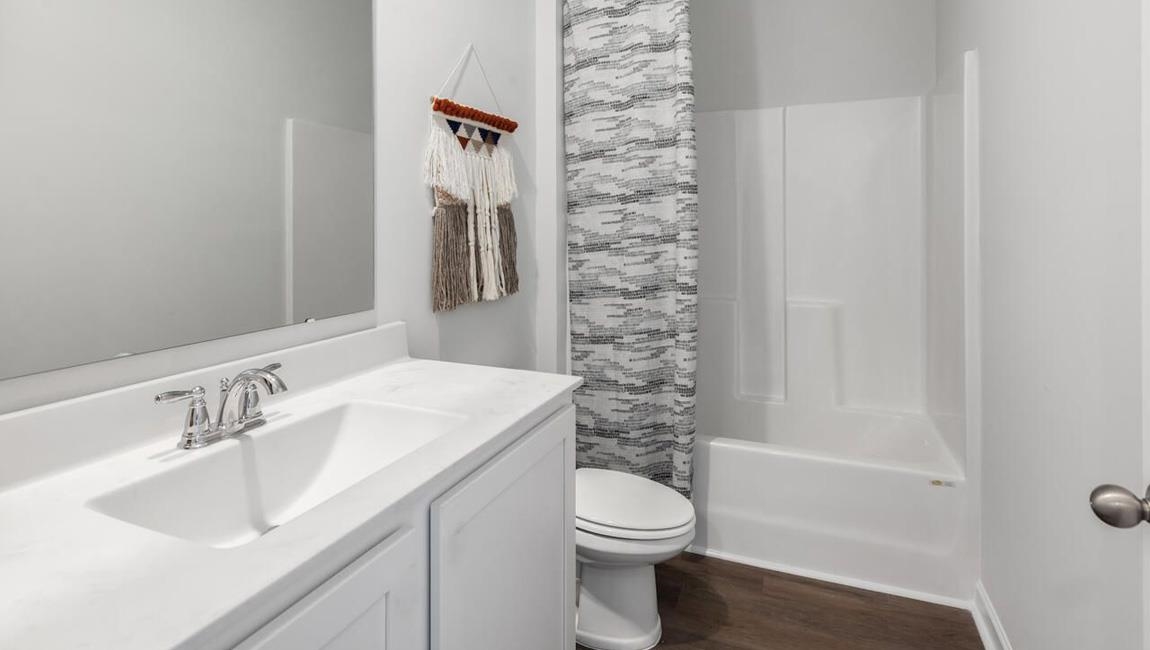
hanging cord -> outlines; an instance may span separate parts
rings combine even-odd
[[[444,92],[455,76],[460,70],[475,47],[472,43],[469,43],[460,57],[447,76],[447,77],[435,96],[442,97]]]
[[[496,93],[479,55],[473,43],[469,43],[455,65],[454,65],[436,96],[443,97],[443,94],[457,74],[464,68],[469,56],[474,55],[474,59],[478,67],[483,80],[495,104],[496,109],[502,114],[504,112],[500,104]]]

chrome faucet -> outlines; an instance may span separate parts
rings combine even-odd
[[[261,369],[251,369],[243,371],[230,381],[226,379],[220,379],[220,401],[216,427],[226,435],[231,435],[266,424],[261,410],[258,386],[262,386],[271,396],[287,390],[287,386],[274,371],[283,367],[278,362]]]
[[[245,370],[231,380],[220,379],[220,402],[217,418],[213,424],[209,414],[202,385],[187,391],[172,391],[156,395],[155,402],[167,404],[190,399],[191,401],[178,447],[184,449],[202,448],[230,436],[234,436],[266,424],[260,405],[259,387],[263,387],[268,394],[272,395],[287,391],[287,386],[275,372],[283,366],[277,362],[263,368]]]

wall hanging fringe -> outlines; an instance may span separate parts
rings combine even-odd
[[[436,312],[453,309],[465,303],[495,300],[517,292],[519,287],[516,259],[516,232],[510,203],[518,194],[511,155],[499,142],[518,128],[518,122],[501,115],[481,110],[437,95],[431,98],[430,131],[424,162],[424,181],[434,190],[432,288],[433,308]],[[474,50],[469,44],[463,55],[452,70],[439,94],[443,92]],[[490,91],[491,85],[480,62],[480,69]]]

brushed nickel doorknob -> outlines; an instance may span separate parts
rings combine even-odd
[[[1147,498],[1140,498],[1130,491],[1122,487],[1110,484],[1095,487],[1090,496],[1091,508],[1097,517],[1110,526],[1121,528],[1132,528],[1145,521],[1150,521],[1150,488],[1148,488]]]

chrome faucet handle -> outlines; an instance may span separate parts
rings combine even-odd
[[[260,398],[258,389],[255,382],[250,382],[245,386],[243,394],[240,397],[241,401],[239,408],[241,415],[242,421],[254,420],[263,417],[262,410],[260,406]]]
[[[197,386],[190,390],[180,391],[170,391],[156,395],[154,401],[158,404],[168,404],[186,400],[190,401],[178,447],[184,449],[192,449],[205,446],[213,442],[217,433],[212,424],[205,397],[205,389],[201,386]]]
[[[154,399],[155,403],[162,404],[174,403],[188,399],[203,398],[206,393],[202,386],[197,386],[190,390],[164,392],[156,395]]]

